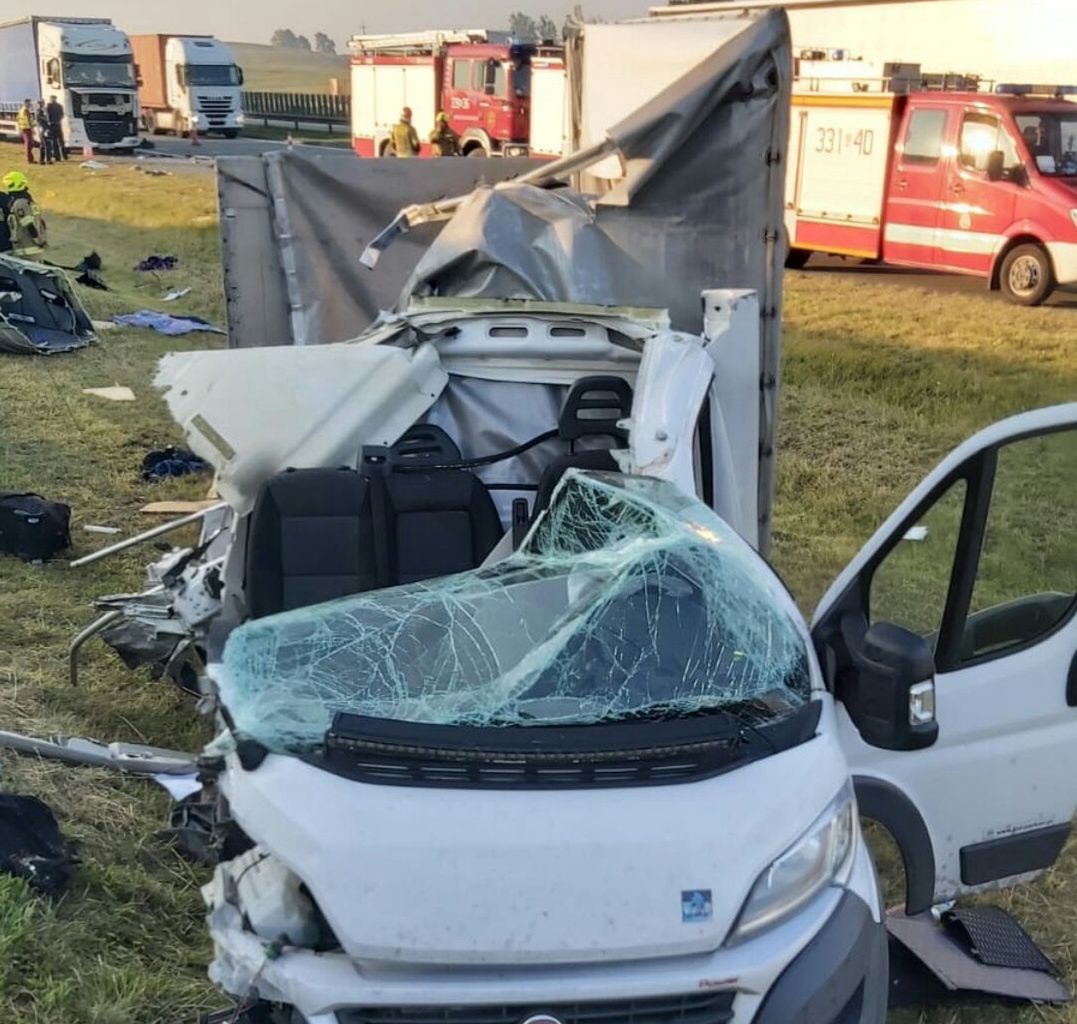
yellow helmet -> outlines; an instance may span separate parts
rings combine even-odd
[[[448,123],[448,116],[443,110],[436,115],[436,121]]]
[[[25,173],[18,171],[11,171],[2,178],[2,188],[5,193],[11,193],[29,190],[29,181]]]

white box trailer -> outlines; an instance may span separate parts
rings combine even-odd
[[[1074,54],[1074,33],[1077,28],[1077,8],[1071,0],[934,0],[718,0],[714,2],[651,8],[652,16],[784,8],[790,20],[794,54],[810,48],[841,49],[869,61],[917,63],[930,71],[963,73],[973,71],[996,83],[1070,82],[1077,78],[1077,61]]]
[[[129,149],[138,145],[138,101],[133,56],[129,38],[106,18],[52,18],[28,17],[0,25],[0,134],[17,135],[16,114],[25,99],[35,102],[55,95],[65,110],[64,136],[67,147],[80,148],[87,144],[103,149]]]

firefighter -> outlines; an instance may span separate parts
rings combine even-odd
[[[2,208],[5,219],[10,250],[16,256],[27,258],[40,254],[47,245],[46,225],[29,189],[29,180],[23,172],[13,171],[5,175],[0,184],[3,194]]]
[[[27,163],[31,165],[35,163],[34,152],[35,139],[34,134],[34,127],[35,119],[31,100],[27,97],[16,115],[16,125],[24,144]]]
[[[392,150],[396,157],[403,158],[410,158],[418,156],[420,151],[420,141],[416,130],[412,124],[412,111],[410,107],[403,107],[399,122],[393,127],[391,136]]]
[[[429,137],[435,157],[449,157],[458,155],[458,146],[459,140],[457,135],[450,125],[447,114],[443,111],[439,111],[436,118],[435,126]]]

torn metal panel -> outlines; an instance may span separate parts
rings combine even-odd
[[[886,927],[891,936],[910,952],[950,991],[974,992],[1044,1003],[1067,1002],[1071,998],[1067,988],[1046,972],[1024,968],[991,966],[978,960],[928,912],[909,917],[898,911],[892,911],[886,915]],[[1014,921],[1013,925],[1024,935],[1023,929]]]
[[[66,352],[84,347],[95,340],[92,322],[62,270],[9,256],[0,256],[0,353],[44,355]]]
[[[449,380],[432,345],[423,343],[409,350],[387,346],[343,345],[172,353],[162,359],[155,384],[164,391],[171,415],[182,426],[189,447],[217,469],[217,492],[240,514],[247,513],[264,479],[289,467],[356,465],[362,445],[392,445],[433,403]]]
[[[584,724],[681,715],[766,700],[792,711],[809,698],[811,685],[805,641],[781,584],[736,533],[704,506],[663,480],[570,472],[517,554],[495,565],[451,577],[355,596],[250,622],[231,634],[216,674],[217,687],[239,734],[257,739],[271,750],[299,752],[317,748],[338,711],[409,722],[492,727]]]

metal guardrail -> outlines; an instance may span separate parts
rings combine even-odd
[[[260,120],[267,126],[274,122],[292,122],[298,132],[302,123],[325,124],[331,135],[337,126],[350,131],[351,115],[350,96],[321,93],[310,94],[294,93],[243,91],[243,107],[246,120]]]

